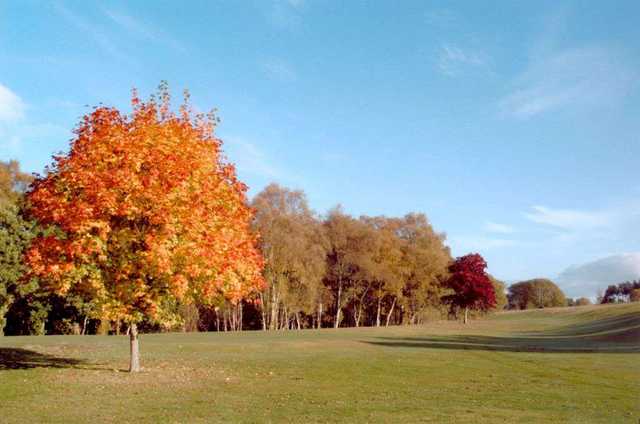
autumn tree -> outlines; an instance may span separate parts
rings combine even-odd
[[[22,285],[18,284],[23,277],[27,269],[22,259],[23,254],[34,234],[35,229],[33,223],[23,218],[21,210],[23,205],[23,195],[33,177],[21,171],[18,161],[0,162],[0,335],[3,335],[6,322],[6,315],[15,300],[33,293],[37,287],[37,282],[30,282]],[[23,313],[27,321],[31,319],[30,308],[25,303]]]
[[[344,317],[343,310],[351,298],[355,283],[362,279],[360,272],[364,255],[363,250],[369,250],[370,234],[367,228],[366,224],[344,213],[340,207],[336,207],[329,212],[323,223],[324,230],[328,241],[327,264],[327,273],[325,277],[325,283],[332,293],[334,310],[334,328],[339,328]]]
[[[376,227],[370,222],[374,218],[362,217],[356,220],[346,216],[338,209],[334,209],[329,215],[325,223],[331,242],[332,250],[329,258],[329,272],[325,281],[332,290],[335,298],[341,300],[340,321],[350,317],[349,324],[359,327],[365,321],[368,308],[372,300],[381,299],[383,279],[381,274],[389,270],[385,266],[384,239]],[[334,305],[338,308],[338,301]]]
[[[288,328],[293,321],[298,329],[302,327],[303,316],[308,316],[321,322],[326,300],[326,295],[322,281],[325,274],[327,245],[320,222],[308,206],[306,197],[302,191],[290,190],[271,183],[253,199],[252,205],[256,212],[254,222],[255,230],[261,234],[259,245],[265,259],[264,275],[268,283],[268,288],[260,294],[263,322],[263,329],[271,329]]]
[[[91,300],[95,307],[94,316],[121,320],[129,325],[131,350],[130,371],[139,371],[138,336],[137,325],[144,317],[165,323],[172,323],[176,317],[167,306],[179,301],[213,302],[221,298],[236,302],[262,287],[262,259],[256,247],[256,240],[250,229],[252,213],[245,199],[246,186],[237,179],[233,165],[226,162],[222,154],[222,142],[213,135],[217,121],[214,115],[193,115],[186,96],[178,114],[171,111],[168,89],[163,84],[157,97],[142,102],[134,92],[132,99],[132,113],[127,115],[114,108],[98,107],[83,118],[77,128],[68,154],[54,157],[54,163],[34,183],[28,197],[30,215],[46,227],[55,227],[60,231],[36,237],[25,255],[33,276],[41,278],[44,288],[59,295],[77,295]]]
[[[469,254],[462,257],[458,257],[449,267],[449,271],[450,275],[446,282],[446,286],[454,292],[442,299],[454,307],[464,308],[464,323],[468,323],[468,309],[485,311],[495,306],[496,302],[494,287],[486,271],[487,264],[480,254]]]
[[[491,275],[488,275],[491,281],[494,288],[495,296],[496,300],[495,309],[499,311],[505,309],[508,303],[506,291],[506,286],[504,282],[495,278]]]
[[[434,231],[426,216],[420,213],[411,213],[397,220],[396,234],[402,240],[404,278],[401,301],[402,321],[407,324],[415,324],[419,322],[424,312],[429,308],[439,308],[442,291],[441,282],[448,274],[447,268],[451,261],[450,249],[444,244],[445,234]]]
[[[21,202],[22,198],[33,178],[30,174],[21,171],[19,162],[15,160],[12,160],[7,162],[0,161],[0,205],[5,205],[10,204],[17,205]]]
[[[0,335],[2,335],[6,322],[5,317],[16,298],[32,293],[38,286],[32,282],[23,284],[18,284],[27,270],[22,259],[23,254],[33,236],[33,225],[22,218],[16,205],[6,204],[0,206]]]
[[[400,297],[405,279],[405,270],[403,260],[403,241],[397,236],[398,220],[384,217],[361,217],[361,221],[373,231],[375,243],[371,245],[374,247],[370,254],[368,278],[373,287],[372,293],[375,299],[375,325],[379,327],[381,323],[384,303],[388,303],[386,314],[386,325],[388,326],[397,302]]]
[[[592,302],[589,298],[583,297],[581,297],[575,300],[575,306],[584,306],[591,305],[592,303]]]
[[[564,294],[558,286],[550,280],[542,278],[538,278],[513,284],[509,287],[508,300],[510,309],[529,309],[534,308],[557,307],[566,305],[566,299]]]
[[[633,294],[634,290],[640,289],[640,280],[635,281],[629,281],[615,285],[609,285],[606,290],[601,300],[601,303],[620,303],[633,302],[632,297],[637,300],[637,294]]]

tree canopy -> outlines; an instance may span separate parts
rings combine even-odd
[[[466,324],[468,318],[467,315],[469,309],[485,311],[496,306],[496,299],[494,286],[485,270],[487,265],[482,256],[476,253],[456,258],[456,259],[449,267],[449,271],[450,275],[446,282],[447,286],[454,292],[444,297],[444,301],[455,307],[459,307],[465,309],[464,321]]]
[[[636,301],[640,298],[638,290],[640,290],[640,280],[635,281],[629,281],[614,285],[609,285],[606,290],[601,300],[601,303],[623,303]]]
[[[21,171],[18,161],[0,162],[0,335],[3,334],[6,322],[6,315],[16,298],[23,294],[33,291],[34,285],[30,283],[22,286],[18,285],[27,269],[22,257],[25,250],[29,245],[34,233],[34,224],[23,218],[21,211],[23,204],[23,195],[33,177]]]
[[[61,295],[77,294],[95,303],[95,314],[129,322],[133,327],[146,316],[160,322],[169,322],[173,319],[165,305],[178,301],[212,302],[222,297],[236,302],[263,287],[262,258],[256,247],[256,239],[249,229],[252,215],[245,198],[246,186],[237,179],[233,165],[224,161],[221,149],[222,142],[214,136],[215,116],[192,115],[187,96],[178,114],[171,112],[168,89],[161,86],[158,97],[144,102],[134,93],[132,100],[133,112],[127,116],[114,108],[100,107],[84,117],[77,128],[68,154],[54,157],[54,162],[44,175],[37,178],[28,194],[28,213],[51,232],[35,238],[25,256],[32,275],[40,278],[43,288]]]
[[[313,316],[319,304],[327,298],[322,283],[326,266],[325,258],[327,243],[317,218],[309,208],[304,193],[300,191],[293,191],[271,183],[253,199],[252,205],[256,212],[254,224],[255,230],[261,235],[259,246],[265,258],[265,266],[264,275],[269,285],[260,295],[262,308],[263,328],[280,329],[292,316],[300,327],[300,313]]]
[[[566,306],[566,299],[564,294],[558,286],[550,280],[541,278],[518,282],[510,286],[508,295],[509,305],[510,309],[525,309],[551,307]]]

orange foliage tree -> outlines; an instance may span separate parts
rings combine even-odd
[[[126,115],[114,108],[99,107],[83,118],[77,128],[68,155],[54,156],[53,164],[42,177],[36,179],[28,195],[29,213],[43,225],[52,229],[35,239],[26,254],[26,260],[44,288],[60,295],[78,294],[93,303],[96,317],[122,320],[130,324],[131,350],[130,371],[139,371],[137,324],[146,316],[161,323],[171,319],[167,306],[179,301],[211,303],[224,298],[236,302],[263,288],[262,258],[256,247],[256,237],[249,231],[253,213],[246,203],[246,186],[237,179],[234,166],[226,162],[221,151],[221,141],[213,135],[217,119],[213,113],[206,115],[191,113],[188,93],[178,113],[170,111],[170,95],[164,83],[158,95],[145,102],[132,93],[132,114]]]

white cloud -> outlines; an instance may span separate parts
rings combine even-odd
[[[0,85],[0,123],[5,122],[13,122],[21,120],[24,116],[25,104],[21,98],[7,87],[1,84]]]
[[[270,78],[283,82],[291,82],[297,80],[297,74],[293,68],[285,61],[280,59],[272,58],[263,62],[262,66],[265,72]]]
[[[568,209],[555,209],[543,206],[532,206],[533,212],[523,214],[528,219],[536,223],[543,224],[562,229],[571,230],[580,230],[611,226],[613,215],[611,212],[602,212],[584,211]]]
[[[470,69],[486,69],[489,63],[489,58],[485,53],[477,49],[465,48],[450,44],[444,44],[440,46],[436,65],[439,71],[443,74],[449,76],[456,76],[461,74]]]
[[[567,49],[543,55],[534,55],[526,69],[513,82],[511,91],[498,102],[503,113],[518,118],[526,119],[546,112],[571,108],[585,108],[606,107],[616,103],[629,94],[638,81],[639,74],[624,59],[622,53],[610,48],[599,46],[584,47]]]
[[[515,232],[515,229],[513,227],[508,225],[491,222],[486,222],[483,228],[484,228],[485,231],[493,233],[510,234]]]
[[[640,252],[633,252],[609,256],[579,265],[570,267],[563,271],[558,277],[557,282],[569,297],[585,296],[592,297],[597,294],[597,290],[604,290],[609,284],[617,284],[623,282],[640,278]]]
[[[69,137],[71,133],[57,125],[50,123],[37,123],[29,120],[26,114],[26,104],[20,97],[7,87],[0,83],[0,157],[14,157],[21,153],[25,147],[23,143],[32,141],[36,142],[43,139],[60,138]]]
[[[38,149],[37,144],[44,140],[48,141],[55,140],[67,140],[71,135],[69,129],[50,123],[38,123],[30,122],[25,120],[12,124],[4,125],[0,125],[0,157],[14,157],[24,153],[28,149]],[[36,146],[28,146],[33,142]]]

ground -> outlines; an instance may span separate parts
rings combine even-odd
[[[124,372],[128,362],[128,339],[124,336],[80,336],[0,337],[0,423],[40,422],[190,422],[346,422],[601,423],[637,423],[640,416],[640,304],[594,306],[501,313],[466,325],[444,321],[423,326],[280,332],[157,334],[141,336],[142,372],[134,376]]]

